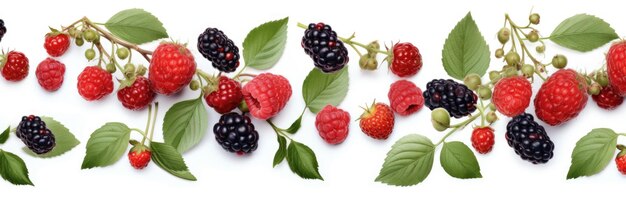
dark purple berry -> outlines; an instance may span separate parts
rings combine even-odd
[[[234,44],[232,40],[227,37],[222,31],[216,28],[212,28],[208,27],[203,33],[199,35],[198,39],[198,43],[197,47],[199,52],[207,59],[212,62],[213,67],[223,72],[229,73],[235,71],[239,65],[239,59],[240,57],[238,47]]]
[[[32,151],[37,154],[43,154],[48,152],[52,150],[56,145],[55,141],[55,137],[53,133],[47,128],[45,122],[42,121],[40,117],[32,115],[28,116],[24,116],[18,126],[16,130],[16,136],[21,139],[28,148]]]
[[[436,79],[427,83],[426,91],[422,92],[425,100],[425,105],[431,110],[442,107],[448,111],[450,115],[456,118],[460,118],[468,115],[476,111],[477,95],[466,86],[450,79],[446,80],[442,79]]]
[[[348,52],[343,42],[338,39],[336,32],[332,30],[331,26],[321,23],[314,24],[310,23],[304,34],[301,44],[304,49],[306,54],[312,58],[316,67],[327,73],[334,72],[343,68],[347,63],[349,61]]]
[[[506,136],[505,136],[510,147],[514,148],[515,152],[524,160],[528,161],[534,164],[545,163],[549,161],[553,156],[554,145],[547,134],[544,128],[535,121],[532,115],[524,113],[515,117],[508,123],[507,128]]]
[[[216,137],[217,142],[226,150],[241,155],[245,153],[251,153],[257,149],[259,136],[249,117],[235,112],[231,112],[221,116],[220,120],[214,125],[213,131]]]

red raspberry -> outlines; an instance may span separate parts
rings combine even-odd
[[[161,43],[153,53],[149,68],[149,79],[155,92],[164,95],[170,95],[180,91],[191,82],[196,70],[196,64],[193,56],[189,50],[184,46],[173,43]]]
[[[78,83],[77,85],[79,94],[87,101],[91,101],[98,100],[109,94],[113,91],[113,84],[112,75],[103,69],[97,66],[89,66],[82,71],[78,77]]]
[[[280,112],[285,106],[292,94],[292,90],[289,81],[282,76],[269,73],[262,73],[249,82],[243,87],[242,92],[246,103],[250,111],[251,115],[259,119],[264,120],[271,118]]]
[[[390,89],[388,93],[388,97],[392,108],[395,112],[403,116],[406,116],[416,112],[422,108],[424,104],[424,100],[421,89],[417,87],[414,83],[406,80],[399,80],[391,85]]]
[[[626,41],[621,41],[613,44],[606,55],[607,72],[608,76],[610,85],[613,86],[617,93],[622,96],[626,96]]]
[[[624,97],[618,94],[616,90],[611,86],[607,86],[602,88],[599,94],[595,95],[592,95],[592,99],[596,102],[598,106],[604,109],[611,110],[615,109],[616,108],[623,103],[624,99]]]
[[[422,60],[421,55],[417,47],[410,43],[398,43],[393,46],[393,55],[394,56],[390,57],[389,68],[393,73],[400,77],[405,77],[414,75],[421,69],[422,65]]]
[[[147,147],[140,145],[139,145],[132,147],[128,154],[128,158],[132,167],[136,169],[142,169],[146,167],[149,163],[151,159],[151,152]]]
[[[568,121],[578,115],[586,105],[587,99],[586,83],[574,70],[568,69],[560,69],[552,75],[543,83],[536,96],[534,101],[536,116],[543,121],[552,126],[559,125]]]
[[[529,105],[532,94],[532,90],[530,82],[525,78],[521,76],[517,76],[515,77],[509,77],[501,79],[495,86],[492,98],[492,101],[499,112],[509,117],[514,117],[518,115],[523,113]]]
[[[4,61],[0,62],[0,67],[3,71],[1,73],[4,78],[9,81],[20,81],[24,79],[28,75],[29,69],[29,61],[27,57],[23,53],[15,51],[10,51],[7,55],[2,55],[3,59],[0,59]]]
[[[130,86],[119,89],[117,93],[118,100],[122,103],[122,105],[128,109],[133,110],[140,110],[144,108],[151,103],[156,95],[156,93],[151,89],[150,82],[146,77],[142,76],[136,76],[134,83]]]
[[[360,118],[360,127],[363,133],[375,139],[382,140],[386,140],[392,132],[394,127],[395,119],[393,112],[389,106],[383,103],[374,103],[371,107],[367,108]]]
[[[483,154],[485,154],[491,151],[495,142],[495,137],[493,129],[489,127],[477,127],[473,130],[471,138],[472,145],[478,153]]]
[[[616,165],[618,170],[621,174],[626,175],[626,153],[623,152],[625,151],[620,151],[616,157],[615,159]]]
[[[38,65],[35,73],[39,84],[43,88],[48,91],[54,91],[58,90],[61,86],[64,80],[65,66],[64,64],[56,60],[51,58],[47,58]]]
[[[335,107],[331,105],[326,105],[321,111],[317,113],[315,124],[321,138],[325,140],[328,144],[339,144],[343,142],[347,137],[349,133],[349,129],[350,117],[349,113],[341,109]]]
[[[62,55],[66,52],[70,45],[70,39],[69,35],[61,33],[48,33],[45,37],[44,47],[49,55],[53,57],[57,57]]]
[[[206,102],[208,106],[213,107],[215,111],[221,114],[224,114],[236,108],[240,104],[243,99],[243,96],[240,83],[234,80],[224,76],[220,76],[217,83],[208,87],[212,90],[207,91],[208,93],[205,97]]]

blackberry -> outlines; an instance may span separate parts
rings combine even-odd
[[[251,153],[257,149],[259,136],[249,117],[235,112],[231,112],[221,116],[220,120],[214,125],[213,130],[217,141],[225,150],[242,155],[245,153]]]
[[[531,162],[534,164],[545,163],[549,161],[553,156],[554,145],[545,131],[544,127],[535,122],[533,116],[526,113],[524,113],[515,117],[508,123],[507,127],[506,138],[509,146],[513,148],[518,155],[524,160]]]
[[[348,52],[342,41],[338,39],[336,32],[332,30],[331,26],[323,23],[316,23],[318,24],[310,23],[304,34],[301,44],[304,49],[306,54],[312,58],[316,67],[320,69],[324,72],[329,73],[342,69],[347,63],[349,61]]]
[[[460,118],[468,115],[472,113],[476,110],[477,95],[466,86],[449,79],[446,80],[442,79],[435,79],[427,83],[426,91],[423,92],[423,96],[425,100],[425,105],[431,110],[442,107],[448,111],[450,115],[456,118]]]
[[[197,47],[199,52],[207,59],[212,62],[212,66],[220,71],[228,73],[233,72],[236,70],[240,63],[239,62],[240,56],[238,47],[234,44],[232,40],[227,37],[220,29],[208,27],[204,32],[199,35]]]
[[[16,130],[16,136],[21,139],[28,148],[32,151],[37,154],[43,154],[48,152],[52,150],[56,145],[55,141],[55,137],[53,133],[47,128],[45,122],[42,121],[40,117],[32,115],[28,116],[24,116],[18,126]]]
[[[6,29],[5,24],[4,26],[4,22],[1,18],[0,21],[0,41],[1,41],[7,30]]]

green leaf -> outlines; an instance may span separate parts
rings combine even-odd
[[[1,133],[3,134],[0,134],[0,144],[4,144],[8,139],[10,135],[11,131],[10,133],[10,125],[6,130]]]
[[[23,151],[32,156],[36,157],[47,158],[59,156],[71,150],[75,147],[81,143],[64,125],[50,117],[40,117],[46,124],[46,125],[54,135],[56,141],[56,145],[50,152],[43,154],[39,155],[33,152],[27,147],[22,147]]]
[[[274,167],[279,164],[285,159],[287,152],[286,145],[287,143],[285,137],[284,137],[280,135],[279,134],[277,139],[279,144],[279,147],[275,154],[273,162],[273,167]]]
[[[488,68],[490,61],[490,55],[489,48],[472,17],[469,12],[454,28],[449,34],[447,39],[446,39],[442,53],[442,60],[444,68],[449,76],[462,81],[466,75],[473,73],[483,76]]]
[[[463,179],[474,178],[481,178],[480,167],[476,158],[474,154],[468,146],[461,142],[455,141],[444,143],[440,156],[440,162],[445,171],[451,176],[457,178]]]
[[[593,130],[579,140],[576,144],[571,156],[571,165],[567,175],[567,179],[572,179],[584,176],[590,176],[598,173],[604,169],[610,162],[613,158],[616,149],[617,139],[618,135],[613,130],[605,128],[598,128]]]
[[[387,156],[378,176],[375,181],[397,186],[406,186],[415,185],[423,181],[429,174],[432,168],[434,160],[435,146],[428,138],[417,134],[411,134],[402,138],[395,143],[387,154]]]
[[[311,112],[316,113],[323,109],[326,105],[330,104],[334,106],[338,106],[343,101],[347,94],[349,85],[349,78],[347,64],[344,68],[335,73],[330,74],[324,73],[321,70],[314,68],[304,80],[302,90],[305,103]]]
[[[112,34],[126,41],[136,44],[141,44],[168,37],[166,30],[161,22],[154,16],[152,14],[141,9],[128,9],[119,12],[110,18],[104,25]]]
[[[162,143],[156,142],[152,142],[150,145],[152,152],[152,160],[160,167],[169,173],[177,177],[187,180],[195,181],[197,180],[195,176],[189,172],[187,165],[185,163],[183,158],[179,152],[175,148],[170,145]]]
[[[287,154],[286,158],[290,168],[292,171],[302,178],[307,179],[318,179],[323,180],[323,179],[318,170],[318,163],[314,152],[307,146],[301,143],[292,140],[287,149]]]
[[[549,37],[551,41],[561,46],[582,52],[586,52],[602,46],[615,39],[619,38],[614,29],[605,21],[597,17],[586,14],[578,14],[565,20],[558,25]]]
[[[279,20],[267,22],[251,30],[246,37],[243,43],[243,56],[247,66],[257,69],[268,69],[277,63],[279,59],[282,55],[284,50],[287,38],[287,29],[288,17]]]
[[[204,106],[202,98],[184,101],[174,104],[167,112],[164,118],[163,128],[164,142],[176,148],[179,153],[184,153],[199,143],[205,134],[208,124],[208,114]]]
[[[86,145],[86,155],[84,158],[81,168],[86,169],[97,167],[102,167],[110,165],[118,161],[125,152],[128,147],[131,131],[125,124],[116,122],[109,122],[92,133]]]
[[[12,153],[4,151],[0,149],[0,175],[7,181],[15,185],[34,185],[30,179],[28,174],[28,170],[23,160],[18,156]]]
[[[303,115],[300,115],[298,119],[292,123],[290,127],[285,130],[288,133],[293,134],[297,133],[297,131],[301,128],[301,124],[302,118]]]

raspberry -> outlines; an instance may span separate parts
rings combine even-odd
[[[578,74],[574,70],[568,69],[563,69],[557,71],[544,82],[538,92],[534,100],[535,109],[537,117],[551,126],[555,126],[564,123],[577,116],[585,106],[588,98],[584,80],[579,78]]]
[[[249,109],[251,115],[259,119],[264,120],[271,118],[280,112],[285,106],[292,94],[291,86],[288,80],[282,76],[269,73],[262,73],[249,82],[243,87],[242,92],[246,103]]]
[[[1,73],[4,78],[9,81],[20,81],[24,79],[28,75],[29,71],[29,61],[27,57],[23,53],[15,51],[11,51],[5,55],[1,55],[0,61],[0,68],[2,69]]]
[[[4,24],[4,22],[1,18],[0,21],[0,42],[5,34],[6,34],[7,30]]]
[[[389,59],[389,69],[395,74],[400,77],[405,77],[414,75],[421,69],[422,65],[422,60],[421,55],[417,47],[410,43],[399,43],[394,45],[392,51],[393,55]]]
[[[233,112],[221,116],[219,121],[214,125],[213,129],[217,142],[227,151],[241,155],[255,151],[257,149],[259,136],[249,117]]]
[[[243,99],[243,96],[240,83],[234,80],[224,76],[220,76],[217,83],[208,87],[213,90],[207,91],[208,95],[205,95],[205,99],[208,106],[213,107],[215,111],[221,114],[224,114],[234,109],[240,104]]]
[[[332,30],[331,26],[323,23],[316,23],[318,24],[311,23],[305,31],[302,39],[301,44],[304,49],[306,54],[312,58],[316,67],[327,73],[334,72],[343,68],[349,62],[348,52],[342,41],[338,39],[336,32]]]
[[[199,35],[197,47],[199,52],[207,59],[212,62],[212,66],[220,71],[228,73],[235,71],[239,64],[239,60],[240,56],[238,47],[234,44],[232,40],[227,37],[222,31],[216,28],[212,28],[208,27],[203,33]]]
[[[149,80],[143,76],[136,76],[134,83],[130,86],[119,89],[117,93],[118,100],[122,103],[122,105],[128,109],[133,110],[140,110],[144,108],[152,102],[156,95],[151,88]]]
[[[375,139],[382,140],[387,139],[392,132],[394,127],[395,120],[393,112],[389,106],[385,104],[381,103],[374,103],[371,107],[367,108],[360,118],[360,127],[363,133]]]
[[[350,116],[349,113],[341,109],[335,107],[331,105],[327,105],[319,112],[317,114],[315,122],[315,125],[319,133],[320,137],[330,144],[339,144],[343,142],[347,137],[349,133]]]
[[[606,55],[607,72],[610,84],[613,86],[617,93],[618,93],[622,96],[626,96],[626,42],[620,41],[612,45]]]
[[[471,137],[472,146],[474,147],[477,152],[481,154],[485,154],[491,151],[495,142],[495,137],[493,129],[489,127],[478,127],[473,130]]]
[[[129,151],[128,156],[129,161],[132,167],[139,170],[145,168],[149,163],[151,159],[151,152],[149,149],[142,145],[136,145]]]
[[[49,55],[53,57],[57,57],[62,55],[66,52],[70,45],[70,40],[71,42],[69,35],[61,33],[48,33],[45,37],[44,47]]]
[[[625,155],[624,151],[620,151],[616,157],[615,159],[616,165],[618,170],[621,174],[626,175],[626,153]]]
[[[533,116],[526,113],[524,113],[513,118],[507,125],[507,131],[505,136],[510,147],[514,148],[515,152],[524,160],[528,161],[535,164],[548,162],[553,156],[554,145],[545,131],[544,127],[535,122]]]
[[[173,43],[161,43],[153,53],[149,68],[149,79],[154,91],[157,93],[165,95],[170,95],[180,91],[191,82],[196,70],[196,64],[193,56],[187,48],[181,45]]]
[[[532,94],[532,90],[530,82],[526,78],[519,76],[509,77],[501,79],[495,86],[492,98],[492,101],[499,112],[509,117],[513,117],[518,115],[524,112],[529,105]]]
[[[21,139],[26,146],[32,151],[37,154],[42,154],[46,153],[50,151],[55,147],[56,143],[54,134],[46,127],[46,123],[42,121],[40,117],[32,115],[28,116],[24,116],[19,124],[16,129],[16,136]]]
[[[611,110],[615,109],[624,102],[624,97],[618,94],[616,90],[611,86],[607,86],[602,88],[599,94],[596,95],[592,95],[592,99],[596,102],[598,106],[604,109]]]
[[[38,65],[35,73],[39,84],[43,88],[48,91],[54,91],[58,90],[61,86],[64,80],[65,66],[64,64],[56,60],[51,58],[47,58]]]
[[[413,83],[407,80],[399,80],[391,85],[388,95],[392,110],[401,115],[406,116],[416,112],[422,108],[424,104],[424,99],[422,95],[422,91]]]
[[[113,84],[112,75],[103,69],[97,66],[88,66],[79,74],[77,87],[79,93],[85,100],[90,101],[98,100],[109,94],[113,92]]]
[[[466,86],[450,79],[446,80],[442,79],[435,79],[427,83],[427,87],[425,92],[422,93],[425,100],[425,105],[432,110],[441,107],[447,110],[450,114],[452,116],[456,118],[460,118],[468,115],[472,113],[476,110],[477,95]]]

